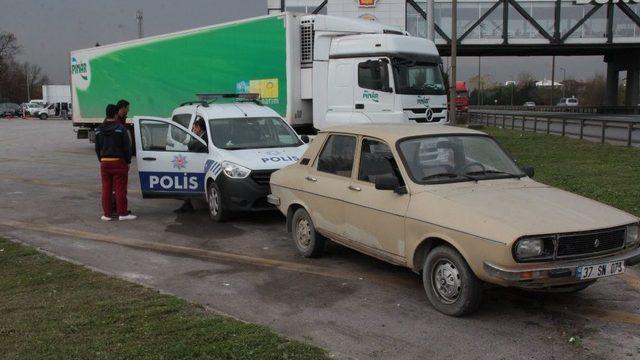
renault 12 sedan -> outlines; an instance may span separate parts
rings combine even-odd
[[[474,311],[480,304],[483,282],[538,290],[579,291],[594,283],[598,278],[624,273],[625,267],[640,263],[639,219],[615,208],[532,180],[533,168],[521,168],[490,136],[474,130],[444,126],[396,125],[360,125],[331,129],[320,133],[298,163],[275,172],[271,178],[269,200],[287,217],[287,226],[300,253],[307,258],[321,255],[328,239],[396,265],[408,267],[421,274],[428,299],[437,310],[449,315],[459,316]]]

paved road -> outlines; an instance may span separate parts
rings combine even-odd
[[[333,244],[324,258],[311,260],[300,258],[284,229],[283,217],[276,213],[249,216],[221,225],[210,222],[203,207],[195,214],[177,216],[171,211],[181,203],[171,200],[142,200],[137,190],[139,185],[135,177],[130,180],[131,208],[141,217],[136,222],[100,222],[98,174],[95,156],[86,140],[74,140],[69,121],[0,120],[0,235],[38,247],[48,252],[94,269],[173,294],[243,320],[263,324],[286,336],[310,342],[327,349],[338,358],[381,359],[582,359],[586,357],[618,359],[640,358],[640,275],[635,269],[620,277],[604,279],[581,293],[573,295],[544,295],[499,288],[488,289],[480,312],[468,318],[452,318],[439,314],[426,301],[418,275]]]
[[[538,120],[536,128],[538,132],[546,131],[546,123],[542,119],[547,116],[551,117],[564,118],[568,120],[565,129],[566,134],[573,137],[578,137],[580,132],[580,127],[579,123],[580,119],[586,120],[583,135],[587,140],[600,141],[602,133],[601,120],[605,120],[609,121],[605,134],[605,138],[607,142],[620,145],[627,143],[628,135],[628,126],[629,122],[634,123],[634,129],[632,135],[632,144],[635,146],[640,146],[640,115],[587,114],[558,112],[520,111],[496,110],[471,110],[471,113],[478,113],[490,114],[489,119],[489,124],[494,125],[494,115],[498,116],[495,125],[502,126],[503,117],[505,117],[505,127],[508,128],[514,127],[517,129],[522,129],[522,117],[526,117],[525,128],[529,130],[534,130],[534,120],[537,116]],[[562,134],[562,123],[555,122],[550,124],[550,132],[556,134]],[[486,124],[486,117],[483,122]],[[515,119],[511,120],[514,115]]]

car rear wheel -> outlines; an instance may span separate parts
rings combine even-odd
[[[462,256],[454,249],[448,246],[438,246],[428,253],[423,265],[423,283],[428,299],[437,310],[445,314],[453,316],[462,316],[474,312],[480,305],[482,294],[482,283],[471,270]]]
[[[296,246],[301,255],[308,258],[317,257],[321,256],[325,249],[326,244],[326,240],[323,236],[316,232],[315,227],[309,215],[305,209],[301,208],[296,210],[292,218],[292,236]]]
[[[46,120],[48,117],[48,115],[43,113],[44,114],[40,114],[39,117],[41,120]]]
[[[209,212],[211,219],[217,222],[222,222],[228,219],[228,211],[225,207],[221,192],[217,184],[213,180],[208,184],[207,195],[207,201]]]

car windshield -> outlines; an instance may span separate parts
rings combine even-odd
[[[441,70],[439,65],[435,63],[423,62],[408,59],[398,58],[392,60],[393,71],[396,89],[396,93],[401,94],[426,95],[445,95],[445,88]]]
[[[294,131],[279,118],[273,117],[254,117],[250,118],[214,119],[209,120],[212,140],[216,147],[230,150],[264,148],[291,147],[296,147],[302,145],[302,143]]]
[[[514,162],[500,147],[493,139],[487,136],[469,135],[446,135],[444,136],[429,136],[405,139],[399,142],[399,148],[408,171],[413,180],[418,183],[426,184],[510,178],[521,178],[525,175]]]

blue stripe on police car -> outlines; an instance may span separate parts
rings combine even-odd
[[[204,192],[204,174],[200,173],[186,173],[164,172],[140,172],[140,179],[141,187],[143,192],[176,192],[180,193],[191,192]]]

